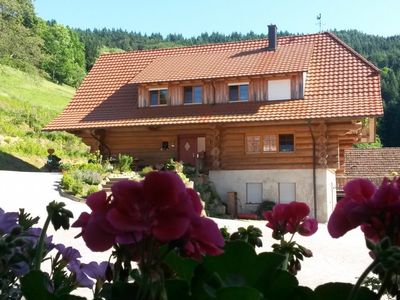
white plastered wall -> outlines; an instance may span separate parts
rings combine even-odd
[[[216,170],[210,171],[210,180],[214,182],[217,190],[223,201],[226,201],[228,192],[236,192],[238,197],[239,203],[238,208],[240,212],[255,212],[258,204],[246,204],[246,183],[262,183],[263,187],[263,199],[278,202],[279,198],[279,183],[296,183],[296,201],[306,202],[310,207],[312,216],[314,216],[313,179],[313,169],[278,169],[276,170]],[[316,176],[317,200],[317,218],[319,222],[326,222],[336,203],[335,194],[336,181],[335,172],[329,169],[316,169]]]

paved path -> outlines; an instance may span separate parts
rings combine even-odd
[[[312,288],[320,284],[331,281],[339,281],[354,282],[371,261],[369,257],[361,232],[356,229],[340,239],[332,239],[329,235],[324,224],[320,224],[320,228],[316,234],[310,237],[297,237],[296,240],[313,251],[314,257],[306,260],[303,264],[303,269],[299,272],[298,277],[300,284],[308,286]],[[64,201],[77,218],[82,211],[88,211],[87,205],[60,197],[56,189],[62,175],[55,173],[36,173],[5,171],[0,171],[0,206],[6,211],[16,211],[21,207],[25,208],[27,212],[40,216],[43,223],[46,215],[45,207],[47,203],[53,200]],[[83,256],[82,261],[87,262],[94,260],[102,261],[108,259],[108,254],[100,253],[93,253],[88,250],[81,239],[73,239],[80,230],[72,229],[68,231],[60,231],[55,234],[54,240],[78,248]],[[215,219],[220,226],[227,226],[231,233],[239,226],[255,225],[262,229],[264,247],[259,251],[267,251],[274,242],[271,237],[271,230],[265,227],[266,221],[242,221]]]

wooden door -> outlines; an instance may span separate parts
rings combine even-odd
[[[189,137],[180,137],[179,140],[179,160],[185,162],[183,163],[188,163],[194,166],[196,165],[197,147],[197,136],[191,136]]]

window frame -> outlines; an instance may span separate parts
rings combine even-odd
[[[182,101],[184,105],[199,105],[204,103],[204,90],[203,85],[188,85],[182,87],[183,89],[183,101]],[[192,102],[185,102],[185,89],[187,88],[191,88],[192,90],[191,95],[192,93]],[[195,100],[195,88],[201,88],[201,101],[200,103],[194,102]]]
[[[249,82],[237,82],[235,83],[228,83],[228,103],[229,103],[248,102],[250,97],[250,86]],[[236,100],[232,100],[230,96],[230,88],[236,86],[238,87],[238,99]],[[240,99],[240,86],[247,86],[247,99]]]
[[[293,133],[280,133],[276,134],[264,133],[261,133],[257,134],[246,134],[245,137],[245,153],[250,155],[263,154],[274,154],[278,153],[283,154],[287,154],[294,153],[296,149],[295,144],[295,134]],[[280,136],[284,136],[287,135],[291,135],[293,138],[293,150],[291,151],[281,151],[280,142]],[[248,151],[248,138],[250,138],[251,137],[258,137],[260,140],[260,151],[256,152],[254,152]],[[264,151],[264,145],[265,147],[264,138],[267,136],[271,136],[275,137],[276,145],[276,150],[272,151]]]
[[[279,134],[278,137],[278,149],[279,153],[291,153],[295,152],[295,135],[290,133],[286,134],[287,133],[283,134]],[[292,150],[290,151],[281,151],[281,137],[283,137],[284,136],[292,136]]]
[[[161,87],[159,88],[151,88],[148,90],[149,98],[149,106],[152,107],[163,106],[167,106],[169,101],[169,91],[168,87]],[[165,104],[161,104],[160,101],[161,99],[160,94],[161,96],[161,91],[167,91],[166,99],[166,103]],[[152,92],[157,92],[157,104],[153,104],[151,103],[152,99],[152,95],[151,97]]]

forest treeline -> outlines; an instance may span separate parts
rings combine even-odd
[[[0,0],[0,62],[28,72],[34,71],[39,72],[52,81],[77,87],[91,68],[101,53],[194,45],[252,39],[266,38],[266,34],[256,34],[252,32],[245,34],[235,32],[228,35],[217,33],[204,33],[196,37],[187,38],[180,34],[171,34],[164,36],[158,33],[145,34],[118,29],[75,29],[67,27],[54,21],[46,21],[38,17],[35,13],[32,0]],[[400,36],[384,37],[365,34],[356,30],[335,31],[333,32],[357,51],[380,68],[382,76],[382,94],[384,101],[385,116],[378,121],[378,133],[384,146],[400,146]],[[289,35],[289,32],[280,32],[279,35]]]

